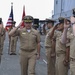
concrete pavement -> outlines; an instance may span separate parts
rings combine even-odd
[[[0,67],[0,75],[21,75],[20,65],[19,56],[19,41],[17,44],[17,55],[8,55],[8,48],[9,44],[8,40],[8,36],[6,34],[6,39],[4,44],[4,48],[3,52],[2,59]],[[44,36],[41,36],[42,40],[41,38],[42,42],[41,40],[41,55],[40,59],[35,62],[37,62],[36,65],[35,72],[36,70],[36,75],[47,75],[47,65],[45,53],[44,42]]]

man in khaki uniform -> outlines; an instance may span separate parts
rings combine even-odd
[[[10,44],[11,38],[8,34],[9,41],[8,53],[9,55],[10,53]],[[8,33],[11,31],[12,27],[12,26],[8,29]]]
[[[64,19],[65,18],[61,17],[58,19],[59,21],[58,25],[55,25],[52,30],[50,34],[50,38],[54,38],[56,41],[56,49],[55,47],[56,53],[56,75],[68,75],[68,63],[66,57],[67,59],[66,55],[67,57],[66,53],[67,55],[66,50],[67,46],[62,44],[61,42],[61,38],[64,27]]]
[[[55,50],[53,50],[52,45],[55,45],[53,43],[53,39],[50,39],[50,33],[53,27],[55,21],[50,19],[47,23],[47,26],[50,27],[46,34],[45,41],[45,47],[46,51],[47,63],[47,75],[55,75],[55,57],[51,57],[53,51]],[[53,53],[54,54],[56,52]]]
[[[9,41],[10,45],[9,43],[9,49],[10,55],[16,55],[16,50],[17,44],[18,36],[14,36],[16,37],[9,37]],[[12,27],[9,29],[9,33],[15,26],[16,22],[14,20],[12,23]]]
[[[1,17],[0,20],[0,63],[1,61],[1,56],[3,53],[2,54],[3,50],[4,43],[5,37],[5,30],[3,26],[2,19]]]
[[[6,35],[6,31],[4,27],[2,27],[2,31],[1,42],[1,54],[3,54],[3,52],[4,42]]]
[[[49,24],[50,20],[51,19],[46,19],[46,22],[43,26],[43,31],[45,35],[48,33],[51,27],[50,22]],[[47,26],[47,31],[45,27]],[[53,22],[53,21],[52,20],[52,22]]]
[[[33,21],[33,17],[31,16],[25,16],[24,19],[25,27],[22,29],[18,29],[22,23],[23,22],[20,23],[18,27],[15,28],[9,32],[9,36],[14,36],[18,35],[20,40],[20,59],[21,71],[21,75],[35,75],[35,71],[36,59],[37,57],[39,60],[40,56],[40,36],[37,30],[33,29],[32,27]]]
[[[69,40],[70,44],[70,75],[75,75],[75,7],[73,10],[74,15],[72,17],[71,15],[70,21],[71,19],[72,28],[72,32],[68,35],[70,36],[67,36],[67,32],[70,25],[67,24],[67,22],[65,22],[64,27],[64,29],[61,41],[63,45],[64,44],[65,44],[67,40],[66,39],[67,37],[70,41]]]

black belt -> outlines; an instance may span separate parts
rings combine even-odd
[[[59,51],[61,52],[56,52],[56,56],[58,57],[63,54],[65,54],[65,52],[63,51]]]
[[[50,46],[45,46],[45,48],[51,48],[53,46],[48,47]]]
[[[35,50],[36,49],[21,49],[22,51],[31,52]]]

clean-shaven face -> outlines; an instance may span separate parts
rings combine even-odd
[[[26,29],[31,29],[32,25],[32,22],[25,22],[25,25]]]

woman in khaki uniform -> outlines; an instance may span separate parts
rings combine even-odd
[[[4,27],[2,27],[2,31],[1,42],[1,56],[3,53],[4,42],[6,35],[6,31]]]
[[[3,50],[4,43],[5,37],[5,30],[3,26],[2,19],[1,17],[0,20],[0,63],[1,61],[1,56],[3,53],[2,54]]]
[[[20,59],[21,71],[21,75],[35,75],[35,71],[36,59],[37,57],[39,60],[40,56],[40,36],[37,30],[36,30],[32,28],[33,18],[32,16],[25,16],[24,18],[25,28],[21,29],[18,29],[20,26],[22,22],[21,22],[19,26],[13,29],[9,32],[9,36],[14,36],[18,35],[18,36],[20,40]]]
[[[54,38],[56,41],[56,49],[55,47],[56,53],[56,75],[68,75],[68,62],[65,60],[67,60],[66,57],[67,59],[66,55],[67,57],[66,53],[67,55],[66,50],[67,46],[62,44],[60,40],[61,40],[62,32],[63,34],[64,24],[64,18],[61,17],[58,19],[59,21],[58,25],[54,26],[53,29],[50,34],[50,38]]]

